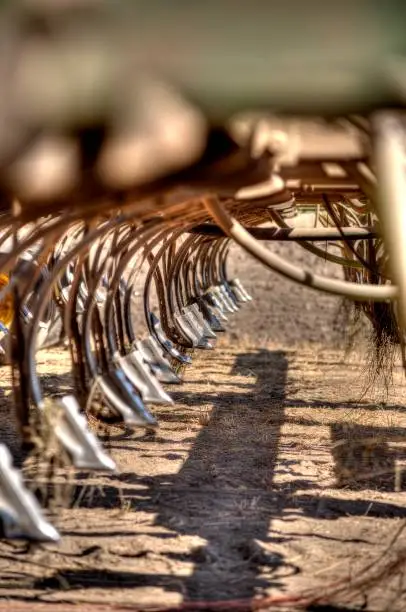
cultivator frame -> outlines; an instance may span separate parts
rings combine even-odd
[[[153,405],[173,402],[165,385],[179,384],[196,350],[212,350],[232,314],[252,299],[238,279],[227,276],[227,259],[233,241],[270,269],[302,285],[357,301],[379,335],[386,334],[403,348],[406,315],[405,96],[404,2],[342,2],[336,7],[312,0],[306,3],[307,32],[301,27],[302,3],[240,3],[232,13],[220,3],[170,3],[44,2],[27,0],[3,5],[0,22],[5,50],[0,71],[3,95],[0,107],[1,273],[0,314],[3,354],[12,366],[16,413],[24,451],[42,455],[50,462],[59,452],[77,469],[115,470],[115,465],[88,426],[88,418],[106,427],[156,429]],[[39,541],[57,540],[60,536],[46,520],[12,464],[6,446],[1,446],[0,483],[4,536]],[[36,353],[52,337],[70,349],[74,390],[64,397],[45,395],[36,366]],[[325,278],[284,261],[262,242],[293,240],[309,251],[343,267],[344,279]],[[143,328],[134,328],[137,288],[142,288]],[[298,51],[292,51],[286,32],[295,32]],[[321,58],[319,32],[329,39]]]

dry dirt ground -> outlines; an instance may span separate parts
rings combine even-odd
[[[406,448],[404,429],[406,424],[405,383],[399,369],[395,369],[395,387],[386,398],[382,391],[365,393],[365,367],[361,356],[315,344],[304,346],[220,341],[215,351],[197,352],[181,386],[170,387],[175,406],[156,408],[161,428],[156,435],[110,433],[103,441],[120,468],[118,475],[73,474],[49,484],[48,494],[65,502],[50,515],[63,537],[60,544],[28,548],[24,543],[0,542],[0,609],[57,611],[90,610],[123,609],[127,606],[197,610],[289,609],[303,592],[307,598],[326,597],[345,608],[307,606],[308,610],[406,610],[402,557],[406,559],[406,510],[402,472]],[[69,387],[69,362],[63,349],[53,349],[39,354],[39,367],[46,390],[62,392]],[[0,371],[3,394],[2,407],[6,441],[16,444],[9,402],[10,382],[6,368]],[[378,580],[389,566],[390,579]],[[25,468],[26,479],[30,482],[32,470]]]
[[[307,343],[318,343],[328,346],[343,346],[346,327],[343,323],[341,299],[309,289],[283,278],[269,270],[248,256],[235,245],[231,250],[228,267],[230,277],[238,276],[255,299],[255,305],[249,309],[243,309],[229,321],[228,336],[232,339],[239,340],[245,337],[253,343],[271,341],[285,346]],[[335,278],[342,278],[342,268],[313,255],[303,249],[300,245],[290,242],[267,243],[268,248],[289,261],[314,273]]]

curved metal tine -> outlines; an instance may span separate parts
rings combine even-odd
[[[167,273],[167,283],[168,305],[170,310],[173,314],[173,319],[177,328],[178,333],[182,335],[186,342],[194,348],[207,348],[207,342],[203,336],[201,330],[185,310],[185,301],[182,292],[182,286],[183,280],[181,272],[183,259],[188,255],[189,248],[195,238],[194,236],[188,236],[175,253],[170,267]]]
[[[167,227],[152,239],[143,247],[143,254],[140,262],[138,268],[134,268],[130,273],[127,285],[125,300],[126,319],[125,317],[127,334],[131,344],[135,344],[153,371],[161,382],[177,384],[182,381],[173,369],[171,364],[164,355],[164,353],[171,357],[163,348],[156,338],[151,334],[146,338],[141,341],[137,340],[134,333],[131,317],[131,299],[134,289],[134,283],[141,270],[142,264],[146,262],[149,254],[155,246],[159,245],[168,235]]]
[[[145,260],[145,256],[140,258],[141,261],[130,270],[126,283],[123,299],[124,319],[125,329],[129,345],[137,349],[145,362],[160,382],[171,384],[179,384],[181,380],[174,371],[170,363],[164,356],[161,348],[156,342],[151,335],[143,340],[137,339],[134,331],[132,313],[133,298],[135,287],[135,283],[140,273],[142,264]],[[150,237],[149,233],[143,237],[138,246],[141,249]],[[161,231],[152,242],[156,241],[159,243],[163,234]],[[152,232],[155,233],[155,227]],[[168,232],[165,230],[164,235]]]
[[[195,257],[191,271],[191,281],[193,285],[193,290],[195,297],[195,302],[198,306],[199,310],[212,331],[215,332],[224,332],[225,329],[220,320],[219,316],[215,312],[214,307],[210,307],[204,297],[205,288],[204,287],[204,282],[200,273],[202,265],[202,258],[203,260],[207,249],[207,240],[203,236],[196,249]]]
[[[202,236],[198,242],[195,247],[193,261],[192,266],[190,272],[190,281],[191,285],[190,292],[192,294],[195,301],[201,301],[204,291],[204,285],[200,270],[203,254],[207,246],[207,238]]]
[[[192,321],[202,337],[207,340],[208,338],[215,339],[215,335],[201,314],[196,303],[196,299],[200,292],[198,286],[198,281],[192,276],[195,270],[196,256],[200,241],[200,237],[198,236],[193,240],[185,239],[189,242],[188,247],[183,256],[179,253],[180,267],[177,276],[176,289],[177,301],[179,305],[184,304],[182,309],[184,313],[191,317]],[[195,292],[197,287],[197,293]]]
[[[102,256],[103,250],[105,248],[105,244],[102,238],[101,238],[91,246],[89,250],[89,255],[87,259],[87,264],[85,267],[89,269],[97,265]],[[106,276],[103,276],[100,280],[100,286],[97,287],[95,291],[95,298],[98,305],[102,305],[105,303],[108,284]],[[82,276],[82,279],[78,286],[78,297],[80,296],[81,300],[86,301],[89,295],[89,290],[88,285],[84,276]],[[128,232],[128,227],[123,227],[121,231]]]
[[[173,404],[172,399],[164,390],[134,345],[128,354],[124,354],[124,347],[122,342],[121,353],[116,338],[114,323],[115,319],[121,319],[123,307],[120,294],[120,281],[129,263],[134,257],[134,253],[139,249],[140,237],[146,228],[142,227],[138,237],[131,232],[130,242],[136,244],[129,244],[127,240],[119,246],[119,252],[115,253],[116,267],[113,276],[110,276],[109,291],[106,302],[104,321],[108,349],[113,359],[122,369],[124,373],[141,394],[142,398],[146,403],[165,404]]]
[[[75,464],[79,467],[93,467],[103,462],[103,468],[109,467],[111,469],[112,462],[104,455],[92,433],[86,429],[84,425],[72,412],[72,400],[69,406],[65,405],[63,399],[55,402],[60,409],[55,421],[55,434],[59,441],[69,452]],[[23,363],[20,368],[20,383],[26,390],[21,393],[21,399],[24,404],[25,415],[22,421],[22,425],[28,425],[29,401],[28,387],[31,381],[27,377],[28,368],[24,364],[24,352],[23,355]],[[38,287],[37,281],[42,270],[38,267],[34,270],[30,280],[25,286],[23,299],[27,299],[35,286],[39,292],[41,287],[52,281],[52,275],[42,275],[42,281]],[[37,333],[30,335],[25,350],[25,354],[32,354],[30,342],[37,344],[38,332],[41,328],[43,318],[44,307],[41,318],[37,320]],[[28,327],[35,321],[33,313],[31,319],[26,322]],[[44,240],[43,250],[46,254],[48,240]],[[19,339],[20,344],[24,341],[25,333],[21,333]],[[77,462],[79,453],[81,461]],[[20,350],[24,351],[24,347],[22,345]],[[34,301],[34,312],[36,304]]]
[[[19,312],[27,323],[30,318],[30,311],[24,304],[24,299],[27,295],[30,287],[34,287],[40,273],[40,269],[36,262],[36,256],[41,249],[46,250],[52,242],[55,233],[54,228],[50,227],[50,219],[41,219],[34,223],[23,224],[11,219],[11,237],[7,231],[2,235],[6,242],[2,242],[2,256],[0,260],[0,268],[8,277],[8,283],[0,290],[0,299],[3,300],[9,293],[14,292],[14,303],[13,310]],[[23,376],[20,357],[23,350],[23,338],[17,340],[14,331],[11,335],[9,328],[2,324],[1,330],[4,342],[8,342],[10,351],[15,353],[14,374],[19,368],[19,376],[21,380]],[[22,399],[20,416],[22,416],[26,407],[26,402]],[[23,330],[18,317],[18,325],[22,334]],[[2,220],[11,216],[2,215]],[[45,327],[43,322],[41,326]]]
[[[107,299],[107,289],[110,289],[109,280],[105,268],[109,257],[113,257],[112,252],[116,247],[118,241],[125,239],[131,231],[130,225],[126,224],[110,232],[108,236],[102,237],[89,248],[89,255],[84,266],[86,274],[82,276],[82,282],[79,283],[78,290],[79,294],[85,302],[89,296],[89,282],[95,287],[94,292],[94,297],[100,310],[104,311]]]
[[[72,286],[75,280],[75,265],[78,261],[72,260],[65,268],[64,272],[55,283],[58,289],[58,294],[64,303],[68,303]],[[84,235],[85,227],[81,221],[75,232],[74,228],[64,236],[55,258],[61,257],[68,252],[70,248],[81,240]],[[84,307],[83,303],[88,295],[87,289],[85,283],[85,279],[81,276],[81,280],[78,284],[78,293],[75,298],[76,308],[76,312],[83,314]],[[96,250],[96,259],[100,248],[103,248],[103,241],[99,237],[91,246],[89,250],[89,259],[92,260],[92,255]]]
[[[83,235],[84,229],[83,224],[81,221],[77,227],[74,226],[67,230],[56,246],[52,261],[55,262],[66,254],[73,245],[80,240]],[[69,295],[74,276],[74,262],[72,261],[66,266],[62,275],[57,278],[55,285],[55,291],[61,303],[66,305],[69,299]]]
[[[119,415],[121,419],[131,420],[133,417],[127,407],[122,405],[116,383],[112,381],[107,382],[98,376],[97,361],[93,356],[90,344],[90,331],[93,331],[92,322],[93,311],[89,305],[86,309],[85,304],[79,309],[76,304],[78,299],[82,299],[80,295],[80,284],[85,282],[83,265],[85,258],[83,253],[77,263],[75,275],[71,288],[69,303],[65,313],[66,335],[71,338],[72,361],[75,365],[84,397],[93,389],[87,387],[87,374],[90,373],[90,378],[95,386],[97,380],[103,388],[105,396],[110,399],[109,403],[115,403],[114,412]],[[114,223],[105,234],[100,236],[92,263],[96,266],[103,252],[106,258],[107,254],[105,243],[108,239],[110,234],[116,230]],[[100,357],[105,361],[104,366],[105,378],[109,377],[108,367],[102,347],[102,334],[100,330],[101,323],[98,319],[99,329],[99,342],[95,341],[95,346],[100,352]],[[93,294],[88,292],[87,301],[91,304]],[[87,321],[90,325],[89,330],[85,330]],[[97,365],[92,369],[93,362]],[[77,315],[82,315],[79,321]],[[97,317],[97,310],[93,316]]]
[[[167,334],[171,336],[177,344],[186,348],[192,348],[195,344],[196,339],[193,334],[182,325],[182,321],[178,321],[176,308],[173,299],[170,280],[170,267],[176,259],[177,255],[176,250],[177,241],[184,232],[180,231],[168,237],[168,232],[163,237],[163,247],[166,247],[158,253],[155,259],[151,251],[149,253],[148,258],[151,265],[155,266],[153,277],[157,294],[160,313],[163,324],[162,326]]]
[[[211,254],[214,244],[214,239],[211,238],[206,241],[206,248],[202,251],[202,255],[200,259],[200,273],[202,281],[203,291],[203,298],[212,309],[215,309],[216,315],[221,321],[227,321],[227,316],[225,313],[222,305],[216,297],[213,291],[213,282],[211,276]]]
[[[231,286],[234,288],[232,289],[237,289],[242,298],[243,298],[248,302],[253,300],[253,298],[247,291],[242,283],[238,277],[235,277],[229,281]]]
[[[174,286],[174,290],[176,298],[177,307],[180,313],[183,313],[183,323],[189,324],[192,333],[197,340],[195,345],[197,348],[210,349],[215,348],[208,340],[216,337],[214,333],[208,328],[200,314],[191,307],[192,295],[188,289],[188,275],[190,263],[190,258],[193,253],[193,246],[199,238],[193,235],[187,237],[178,252],[173,264],[172,269],[168,277],[169,291],[172,282]]]
[[[235,312],[239,310],[239,305],[234,295],[230,291],[226,278],[222,277],[220,265],[221,259],[221,253],[223,249],[227,244],[227,239],[221,239],[221,238],[215,241],[211,254],[210,263],[212,278],[212,283],[220,292],[227,306],[231,312]]]
[[[230,314],[237,312],[238,308],[232,301],[229,296],[223,285],[214,285],[213,289],[226,312]]]
[[[223,279],[227,281],[228,286],[232,289],[233,293],[237,292],[237,296],[239,296],[240,301],[245,302],[251,302],[253,298],[250,296],[244,288],[239,278],[234,278],[229,280],[227,272],[227,259],[229,252],[230,247],[232,243],[230,240],[224,240],[224,248],[221,253],[220,258],[220,274]]]
[[[140,237],[147,228],[139,226],[138,230],[131,232],[129,237],[119,244],[114,254],[115,268],[112,275],[109,280],[109,293],[106,300],[106,305],[104,311],[104,326],[106,334],[108,352],[109,352],[113,361],[122,368],[125,374],[138,390],[145,401],[148,390],[146,386],[146,377],[152,376],[147,365],[142,360],[131,367],[130,355],[125,355],[124,327],[122,319],[123,309],[120,292],[120,283],[123,277],[123,274],[128,263],[134,256],[134,252],[137,248],[140,241]],[[117,342],[117,331],[115,328],[116,323],[120,324],[119,342]],[[137,352],[136,346],[130,352]],[[137,373],[136,369],[145,371]]]
[[[12,466],[12,459],[8,449],[5,445],[0,445],[0,487],[2,528],[5,538],[23,538],[28,540],[45,542],[52,541],[58,541],[61,537],[51,524],[47,522],[43,516],[39,505],[36,499],[24,486],[19,471]],[[35,270],[35,266],[31,266],[34,274],[30,276],[24,261],[18,261],[16,276],[20,282],[16,286],[20,290],[14,296],[14,320],[12,338],[12,343],[19,343],[19,352],[14,351],[14,376],[18,367],[19,371],[19,385],[14,377],[13,384],[16,395],[22,386],[27,387],[27,382],[22,362],[25,341],[20,314],[20,305],[26,293],[30,291],[31,279],[34,284],[38,275]],[[22,392],[16,398],[17,417],[24,434],[24,426],[28,424],[28,398],[26,393]],[[15,328],[20,332],[15,339]]]
[[[25,539],[38,542],[58,542],[61,538],[57,531],[44,517],[38,502],[34,495],[25,487],[20,472],[12,464],[12,457],[6,445],[0,443],[0,485],[1,505],[0,514],[3,534],[8,539]]]
[[[28,374],[30,397],[38,409],[43,412],[50,403],[57,408],[54,426],[54,432],[60,443],[64,445],[72,459],[74,465],[81,468],[111,470],[115,467],[114,463],[104,452],[96,436],[87,428],[85,420],[78,418],[80,408],[76,399],[72,394],[60,399],[44,399],[36,368],[36,358],[35,341],[38,331],[40,322],[47,305],[55,281],[62,273],[65,266],[82,252],[87,251],[91,241],[110,227],[108,221],[103,227],[88,233],[63,256],[55,262],[49,277],[41,286],[38,293],[38,299],[31,323],[28,329],[28,337],[24,359],[25,370]]]
[[[82,276],[81,266],[83,261],[83,255],[80,250],[77,254],[68,261],[55,283],[57,286],[60,278],[64,278],[66,283],[61,292],[64,304],[62,313],[63,317],[63,328],[66,341],[70,350],[72,367],[72,373],[75,389],[81,405],[85,405],[88,393],[86,364],[82,345],[81,324],[82,322],[80,318],[84,312],[84,305],[82,300],[79,295],[79,287]],[[68,246],[76,251],[78,246],[85,238],[85,224],[82,222],[76,232],[73,241],[69,240],[65,243],[65,247],[60,256],[67,257],[69,250],[67,251]],[[65,271],[69,269],[69,275]]]
[[[235,305],[239,308],[241,304],[245,303],[247,300],[238,289],[238,287],[233,286],[228,279],[226,264],[227,256],[231,242],[227,239],[226,240],[222,240],[218,250],[216,258],[218,282],[224,287],[228,295]]]
[[[168,274],[168,279],[169,293],[173,286],[176,302],[176,307],[179,313],[183,313],[182,323],[186,328],[186,333],[188,333],[188,325],[190,330],[190,336],[197,348],[211,349],[214,345],[209,341],[217,338],[203,316],[197,305],[194,290],[198,296],[202,294],[196,276],[191,275],[191,270],[194,269],[194,263],[195,253],[200,237],[195,235],[190,235],[184,242],[173,259],[173,263],[170,271]],[[175,305],[171,301],[171,308],[175,310]]]
[[[35,308],[35,304],[37,299],[37,293],[42,283],[45,282],[49,275],[49,271],[47,265],[38,266],[38,277],[31,292],[27,296],[23,308],[23,313],[24,318],[32,319],[32,312]],[[37,337],[37,346],[39,347],[43,346],[47,338],[53,317],[55,313],[55,303],[52,297],[48,302],[48,305],[43,317],[39,325],[39,331]]]
[[[216,278],[214,274],[212,262],[213,256],[213,251],[215,251],[216,245],[216,240],[211,241],[209,249],[206,256],[205,264],[208,288],[206,291],[206,298],[210,304],[216,307],[219,311],[221,318],[224,317],[227,321],[227,315],[234,311],[231,310],[218,288]]]
[[[57,345],[61,345],[63,340],[62,311],[62,309],[58,300],[55,290],[53,290],[51,299],[49,303],[49,309],[47,312],[47,327],[46,334],[40,345],[41,348],[45,348]],[[47,274],[49,274],[50,270],[48,267]]]
[[[189,236],[176,252],[176,246],[177,242],[173,241],[171,247],[171,265],[169,265],[169,258],[167,258],[167,264],[164,268],[165,276],[165,293],[167,297],[168,310],[172,317],[176,332],[179,338],[179,343],[190,348],[211,348],[202,334],[201,330],[189,312],[185,311],[185,301],[182,296],[181,285],[181,276],[180,268],[183,258],[188,251],[188,247],[190,240]],[[162,278],[159,278],[159,285],[163,284]],[[156,278],[158,284],[158,275],[159,269],[157,269]]]
[[[227,291],[233,298],[239,304],[244,304],[250,301],[248,298],[247,294],[242,291],[238,283],[235,279],[228,280],[228,278],[225,282],[226,282]],[[220,262],[221,268],[222,266],[222,262]]]
[[[199,305],[198,301],[195,301],[187,307],[190,314],[192,314],[196,324],[201,327],[203,336],[210,341],[213,341],[217,339],[217,336],[214,329],[211,327],[210,322],[212,319],[205,316],[204,311]]]
[[[57,438],[67,451],[72,459],[74,466],[81,469],[91,469],[112,471],[116,469],[115,463],[103,450],[96,436],[88,429],[86,420],[84,416],[80,414],[80,406],[75,396],[71,395],[67,395],[53,402],[59,409],[59,413],[55,421],[54,427],[54,431]],[[79,239],[81,232],[76,232],[76,244],[80,243]],[[65,256],[69,256],[69,244],[66,245],[68,250]]]
[[[138,267],[135,263],[127,276],[125,273],[130,264],[133,264],[136,252],[147,240],[147,239],[157,231],[156,222],[152,223],[129,227],[129,235],[120,244],[115,258],[116,262],[114,276],[110,278],[108,283],[109,289],[106,299],[106,306],[104,311],[105,325],[106,330],[111,332],[107,337],[112,354],[117,353],[123,355],[127,354],[128,347],[134,347],[134,338],[130,338],[128,331],[129,327],[133,332],[131,317],[127,322],[126,317],[131,311],[131,306],[128,314],[125,309],[125,299],[129,293],[130,307],[133,298],[132,293],[128,288],[131,284],[131,280],[138,271]],[[114,316],[116,317],[119,328],[117,336],[113,331],[111,326],[114,321]]]
[[[114,253],[115,241],[119,228],[114,228],[112,235],[112,243],[107,252],[103,254],[104,259],[95,278],[91,278],[92,275],[88,273],[87,278],[89,293],[85,306],[81,331],[82,343],[86,362],[93,385],[97,385],[114,410],[119,414],[128,427],[135,426],[151,428],[157,427],[157,422],[155,418],[146,408],[138,391],[127,377],[121,368],[113,361],[108,362],[101,318],[97,308],[96,291],[104,274],[108,274],[114,263]],[[90,338],[93,337],[93,343],[98,351],[92,351]]]
[[[10,277],[16,282],[10,282],[4,289],[12,292],[14,316],[10,337],[10,347],[13,377],[13,386],[17,419],[21,428],[23,444],[27,442],[30,408],[30,382],[29,372],[26,366],[25,358],[30,348],[29,344],[30,340],[29,332],[33,321],[33,316],[25,303],[32,292],[41,274],[41,268],[33,259],[33,249],[29,255],[25,257],[21,247],[25,240],[14,244],[21,254],[15,265]],[[49,253],[55,237],[55,232],[52,228],[48,233],[42,231],[41,245],[35,248],[36,253],[42,256]],[[37,346],[37,333],[31,339],[34,344],[34,353]],[[41,328],[43,317],[38,322],[37,332]],[[43,223],[40,228],[44,230]],[[31,234],[26,239],[31,239]]]
[[[69,260],[54,284],[58,289],[57,294],[61,304],[62,311],[63,333],[71,354],[72,372],[76,394],[81,406],[85,405],[88,393],[86,364],[82,344],[81,326],[84,309],[84,302],[79,292],[83,276],[81,267],[84,259],[84,254],[79,250],[78,254]],[[85,239],[85,225],[82,220],[78,225],[72,227],[65,235],[59,249],[59,259],[65,256]],[[89,246],[89,258],[95,245],[103,244],[103,233]]]
[[[196,273],[196,261],[202,240],[198,235],[190,247],[190,252],[188,258],[184,261],[182,265],[185,269],[184,278],[185,278],[184,283],[186,295],[186,305],[185,309],[191,312],[198,326],[202,329],[203,335],[206,339],[215,340],[217,337],[199,306],[198,299],[201,293],[199,286],[198,280],[195,275]]]
[[[158,266],[162,259],[166,250],[169,249],[172,244],[183,232],[184,228],[171,231],[171,237],[164,242],[159,249],[156,255],[149,253],[147,259],[149,262],[150,266],[146,276],[144,287],[144,312],[146,321],[151,335],[162,349],[167,354],[176,361],[183,365],[187,365],[192,363],[191,357],[180,353],[166,335],[158,318],[150,309],[150,291],[152,278],[155,278],[155,273],[159,274]],[[160,308],[164,309],[164,304],[160,303]],[[165,311],[161,309],[161,315]],[[164,290],[162,282],[161,283]]]
[[[227,272],[227,259],[229,254],[230,246],[230,240],[223,240],[218,251],[216,260],[218,281],[226,286],[228,292],[230,296],[237,304],[245,303],[247,300],[236,287],[232,285]]]
[[[173,265],[178,262],[179,252],[176,251],[176,241],[173,241],[171,248],[171,255],[172,265],[169,269],[168,265],[164,267],[165,281],[163,279],[158,266],[155,273],[154,278],[157,289],[161,288],[162,294],[165,291],[168,303],[168,313],[172,320],[174,327],[174,331],[177,338],[177,343],[186,348],[195,348],[199,342],[199,335],[182,312],[181,307],[176,307],[171,290],[177,285],[173,282]],[[166,257],[162,256],[163,264]],[[163,300],[160,299],[160,308]]]
[[[37,267],[35,261],[36,256],[47,246],[51,245],[55,234],[49,226],[49,220],[40,220],[36,223],[29,223],[26,229],[24,225],[18,224],[13,224],[12,229],[12,236],[7,238],[6,244],[3,244],[3,256],[0,260],[0,271],[10,275],[8,284],[0,291],[0,301],[18,284],[19,294],[21,287],[26,287],[27,283],[33,280],[32,273]]]
[[[72,373],[74,380],[76,391],[80,399],[81,404],[85,405],[88,397],[87,368],[82,339],[84,305],[79,293],[79,288],[82,278],[82,265],[84,257],[79,251],[78,256],[67,263],[66,268],[72,268],[68,281],[69,285],[65,289],[65,301],[63,313],[63,324],[65,336],[68,342],[71,355],[72,367]],[[81,239],[84,240],[84,225],[82,222],[80,230]],[[98,244],[104,245],[103,238],[103,234],[97,240]]]
[[[235,313],[239,310],[240,306],[234,296],[230,295],[230,291],[228,287],[226,282],[222,281],[215,285],[215,288],[223,301],[229,313]]]
[[[213,239],[208,239],[207,241],[202,243],[202,248],[198,260],[202,291],[200,300],[202,308],[208,311],[214,323],[213,331],[226,331],[223,323],[227,321],[227,317],[223,310],[221,305],[211,290],[210,285],[210,280],[208,268],[210,267],[209,264],[210,254],[213,243]]]
[[[226,282],[228,287],[239,301],[243,303],[245,302],[252,301],[253,298],[247,293],[243,286],[241,282],[238,278],[229,279],[227,272],[227,267],[226,265],[230,247],[232,242],[228,239],[223,242],[224,245],[219,255],[219,274],[223,282]]]
[[[58,235],[66,228],[67,223],[71,220],[69,211],[65,211],[64,213],[57,217],[51,219],[49,218],[39,220],[34,225],[29,235],[24,237],[24,239],[16,243],[14,241],[12,249],[6,251],[0,259],[0,272],[6,272],[15,267],[16,263],[24,252],[29,252],[32,258],[36,257],[42,248],[44,238]],[[4,295],[17,283],[18,279],[14,277],[6,288],[0,291],[0,299],[3,299]]]

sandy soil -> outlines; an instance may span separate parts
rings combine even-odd
[[[243,309],[230,321],[229,338],[237,340],[245,339],[257,342],[270,342],[279,343],[284,346],[318,343],[328,346],[343,347],[351,330],[347,329],[347,321],[343,314],[343,301],[339,298],[321,293],[294,283],[274,273],[243,252],[239,247],[233,246],[229,259],[229,273],[231,277],[238,276],[255,299],[255,304],[248,312]],[[298,266],[317,274],[337,278],[343,278],[342,268],[313,255],[297,244],[289,243],[267,242],[267,247],[277,254]]]
[[[69,610],[74,602],[76,610],[108,609],[109,605],[159,609],[191,602],[189,610],[198,609],[198,602],[213,602],[232,600],[229,610],[250,610],[252,598],[265,609],[276,609],[267,597],[287,598],[281,609],[291,609],[290,596],[326,596],[348,609],[405,610],[406,602],[399,571],[391,570],[391,580],[377,581],[384,569],[406,551],[403,463],[405,459],[405,384],[400,372],[395,372],[396,387],[387,397],[370,391],[364,396],[364,364],[357,353],[343,360],[343,352],[315,344],[300,348],[270,343],[256,344],[221,340],[215,351],[197,353],[182,385],[170,389],[176,405],[155,410],[161,426],[157,434],[104,432],[104,442],[121,470],[117,475],[100,475],[71,472],[48,483],[48,499],[60,501],[50,516],[63,535],[62,544],[27,548],[23,543],[0,542],[0,601],[10,610]],[[53,349],[39,355],[39,367],[47,391],[69,389],[69,364],[66,351]],[[8,422],[7,440],[15,443],[8,395],[10,384],[6,370],[1,371],[3,419]],[[27,465],[24,471],[29,485],[33,468]]]

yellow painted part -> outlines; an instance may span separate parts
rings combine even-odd
[[[11,324],[14,316],[13,299],[11,294],[7,294],[0,302],[0,321],[5,327],[9,327]],[[9,277],[5,274],[0,274],[0,291],[7,285],[9,281]]]

